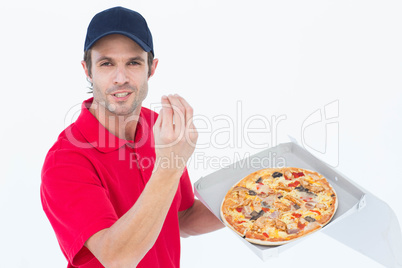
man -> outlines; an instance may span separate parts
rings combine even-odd
[[[192,188],[185,165],[194,150],[198,134],[192,122],[193,111],[185,99],[177,95],[162,96],[162,107],[159,116],[148,109],[140,107],[148,92],[148,79],[154,75],[158,62],[154,57],[152,37],[145,20],[139,13],[117,6],[97,14],[88,27],[82,64],[87,77],[93,87],[93,98],[84,101],[81,113],[77,121],[65,129],[47,155],[42,172],[41,197],[44,210],[54,230],[63,253],[68,261],[68,267],[180,267],[180,238],[212,231],[222,227],[222,223],[200,202],[194,199]]]

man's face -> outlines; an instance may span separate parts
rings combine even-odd
[[[100,105],[104,107],[107,114],[127,116],[132,115],[134,111],[139,111],[148,91],[148,71],[147,54],[139,45],[129,38],[125,36],[117,34],[113,34],[102,38],[96,42],[92,49],[91,55],[92,59],[91,81],[93,85],[94,104]],[[156,67],[156,61],[152,67],[152,75]],[[84,68],[87,74],[89,73],[83,61]]]

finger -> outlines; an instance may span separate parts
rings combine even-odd
[[[162,119],[161,126],[164,127],[173,128],[173,111],[172,106],[167,96],[162,96],[161,100],[162,106],[162,116],[161,121]]]
[[[155,122],[154,126],[160,128],[162,126],[163,112],[163,108],[161,108],[158,115],[157,116],[157,120]]]
[[[168,97],[173,109],[173,115],[175,126],[175,132],[177,133],[182,131],[182,126],[185,126],[185,122],[184,121],[185,117],[184,112],[184,107],[176,96],[170,95]]]
[[[186,134],[188,139],[187,140],[190,144],[191,146],[195,147],[198,137],[198,133],[196,128],[193,122],[193,109],[186,100],[182,97],[178,95],[177,96],[179,100],[180,100],[183,105],[185,109],[186,125]]]
[[[177,94],[176,95],[182,104],[185,110],[185,119],[186,125],[193,126],[192,122],[193,114],[193,109],[189,104],[184,98]]]

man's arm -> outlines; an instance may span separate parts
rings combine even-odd
[[[169,96],[169,98],[162,98],[163,107],[154,127],[156,163],[170,163],[168,167],[156,166],[152,175],[144,190],[134,205],[118,220],[109,228],[101,230],[93,235],[86,241],[85,245],[104,266],[112,268],[117,267],[135,267],[154,244],[160,232],[175,194],[186,163],[193,151],[198,135],[192,122],[192,110],[185,100],[178,96]],[[180,157],[183,161],[176,161]]]
[[[214,231],[223,227],[224,227],[223,223],[206,207],[203,203],[196,199],[193,206],[188,209],[184,211],[179,212],[179,216],[180,232],[181,237],[185,237],[197,235]]]

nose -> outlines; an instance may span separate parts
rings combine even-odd
[[[127,83],[128,82],[128,78],[126,70],[124,66],[118,66],[115,71],[115,73],[113,83],[116,85],[123,85]]]

